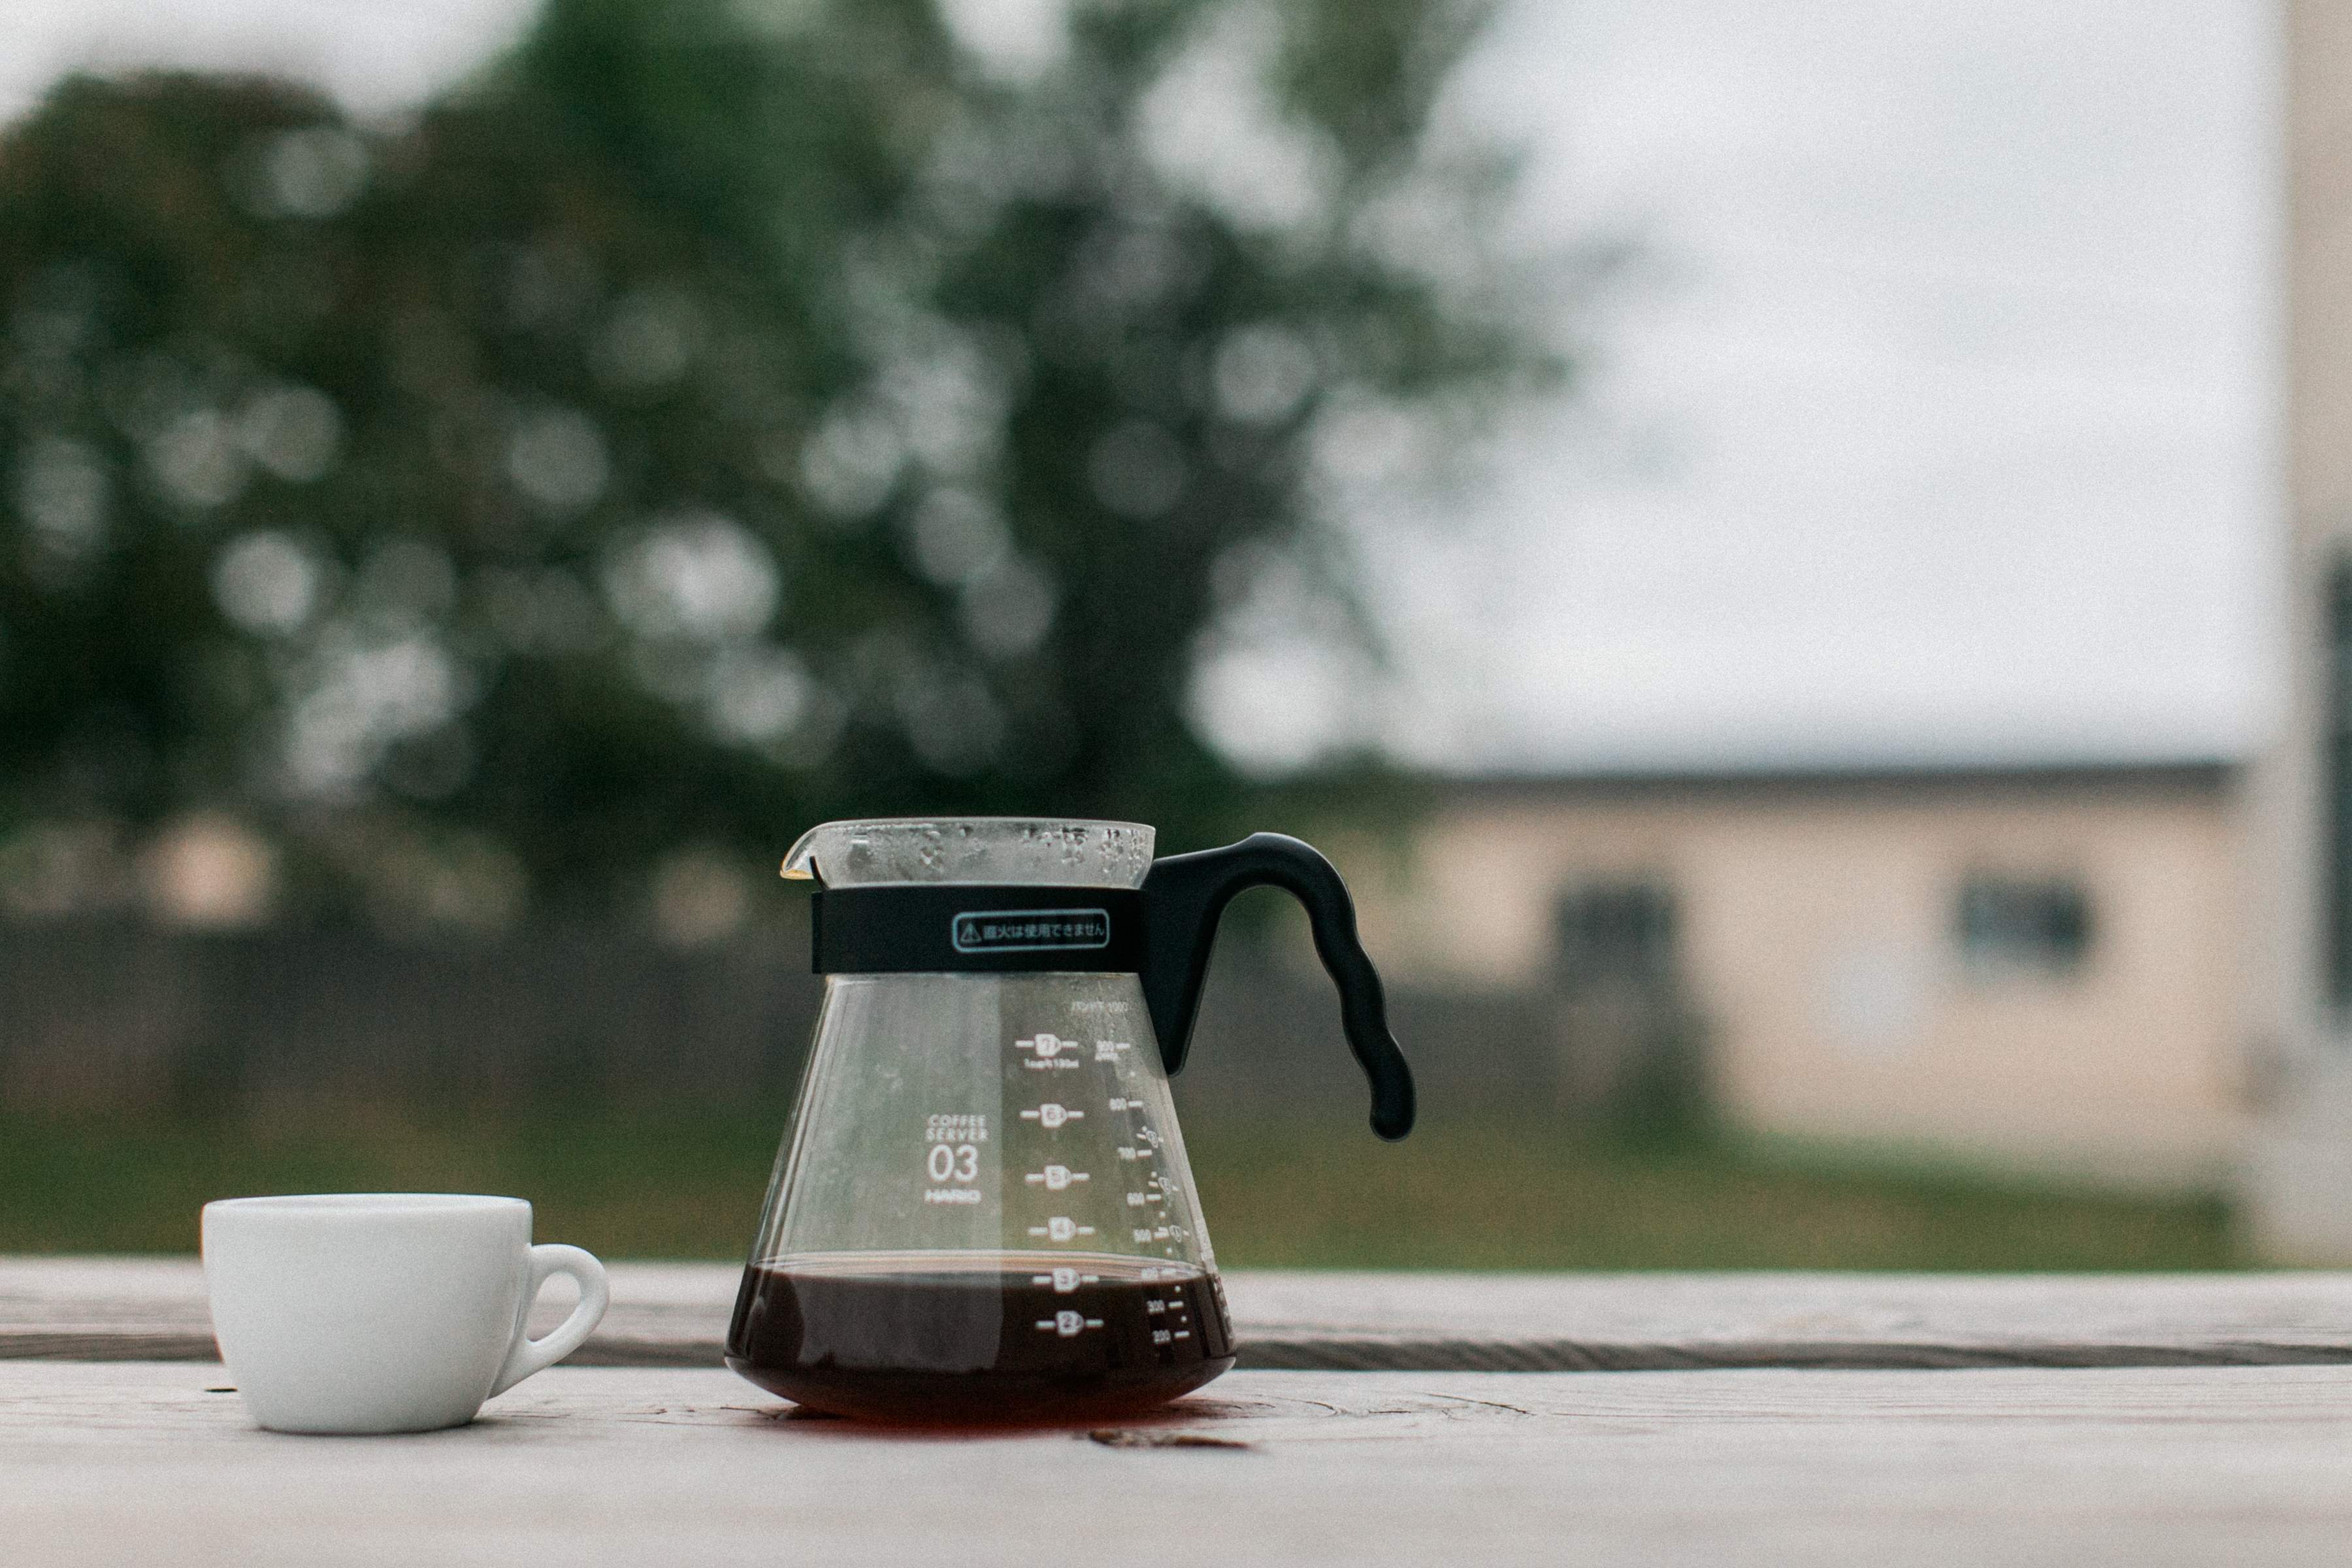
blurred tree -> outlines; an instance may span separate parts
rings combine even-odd
[[[1181,847],[1240,827],[1252,788],[1196,731],[1191,690],[1204,645],[1269,580],[1306,584],[1340,637],[1361,637],[1327,478],[1334,445],[1430,429],[1557,374],[1486,241],[1509,176],[1502,159],[1432,149],[1432,104],[1484,12],[1459,0],[1089,0],[1051,64],[1017,76],[963,47],[926,0],[555,0],[510,58],[402,129],[371,132],[289,85],[180,77],[68,81],[0,142],[0,879],[24,905],[107,897],[109,848],[201,812],[266,836],[296,903],[443,924],[503,924],[530,904],[597,904],[740,854],[758,862],[821,816],[896,811],[1044,811],[1154,820]]]

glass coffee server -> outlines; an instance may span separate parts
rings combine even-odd
[[[793,846],[783,874],[814,881],[814,965],[827,979],[814,1044],[730,1328],[727,1364],[759,1385],[819,1410],[874,1420],[952,1423],[1081,1420],[1145,1408],[1203,1384],[1234,1364],[1232,1330],[1167,1083],[1183,1060],[1219,916],[1235,892],[1259,884],[1286,888],[1307,908],[1318,953],[1340,991],[1343,1030],[1372,1088],[1374,1131],[1401,1139],[1414,1117],[1412,1078],[1386,1026],[1380,982],[1359,942],[1346,888],[1325,858],[1299,840],[1262,833],[1227,848],[1153,860],[1150,826],[1096,821],[900,819],[824,824]]]

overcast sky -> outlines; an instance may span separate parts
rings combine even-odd
[[[2245,0],[1646,1],[1520,5],[1481,62],[1475,98],[1502,121],[1542,128],[1530,208],[1562,224],[1624,224],[1645,237],[1655,262],[1607,322],[1595,399],[1601,438],[1570,428],[1517,446],[1491,517],[1513,548],[1463,553],[1456,576],[1488,585],[1486,616],[1442,614],[1465,588],[1424,571],[1389,579],[1421,586],[1414,647],[1442,651],[1440,689],[1468,711],[1444,746],[1490,761],[1659,763],[2239,753],[2272,722],[2276,588],[2273,247],[2275,91],[2268,5]]]
[[[1211,688],[1230,743],[1275,763],[1351,721],[1412,756],[1457,767],[1646,766],[2241,754],[2263,735],[2275,700],[2274,205],[2276,89],[2270,5],[2248,0],[1517,0],[1459,86],[1457,112],[1530,144],[1524,225],[1531,240],[1634,235],[1646,258],[1613,294],[1580,408],[1529,419],[1504,443],[1487,488],[1420,527],[1375,530],[1375,586],[1401,652],[1406,697],[1318,725],[1313,657],[1274,647],[1223,668]],[[499,0],[0,0],[0,112],[17,113],[71,63],[262,68],[312,78],[364,112],[391,110],[459,76],[520,28],[529,5]],[[975,29],[1032,0],[956,0]]]

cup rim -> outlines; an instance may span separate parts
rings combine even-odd
[[[205,1212],[362,1214],[400,1214],[475,1212],[495,1209],[530,1209],[528,1200],[509,1196],[437,1193],[335,1193],[262,1195],[215,1200],[203,1205]]]

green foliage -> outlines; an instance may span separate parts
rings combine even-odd
[[[2216,1198],[2126,1196],[1890,1162],[1864,1166],[1823,1152],[1696,1139],[1598,1138],[1554,1118],[1430,1118],[1405,1142],[1374,1147],[1359,1127],[1232,1120],[1187,1128],[1195,1172],[1221,1260],[1232,1267],[1665,1269],[1785,1268],[1916,1271],[2189,1271],[2240,1267],[2229,1209]]]
[[[1609,1144],[1532,1118],[1434,1119],[1402,1144],[1381,1145],[1352,1120],[1269,1121],[1191,1115],[1187,1141],[1220,1260],[1225,1268],[1769,1268],[2085,1271],[2218,1269],[2234,1264],[2229,1215],[2216,1201],[2123,1198],[1899,1169],[1836,1168],[1822,1160],[1706,1145]],[[750,1243],[783,1120],[781,1109],[748,1106],[730,1110],[541,1109],[486,1117],[408,1119],[386,1110],[231,1121],[110,1117],[0,1118],[0,1251],[194,1251],[199,1206],[215,1197],[285,1191],[447,1189],[517,1194],[535,1204],[538,1236],[620,1257],[740,1258]]]
[[[1431,103],[1484,13],[1457,0],[1302,1],[1255,12],[1189,0],[1096,0],[1075,8],[1066,56],[1034,80],[1009,85],[961,51],[926,0],[554,0],[511,58],[399,128],[355,127],[319,97],[271,81],[169,77],[67,81],[0,150],[0,825],[80,826],[95,855],[196,809],[258,824],[279,847],[297,902],[331,912],[362,900],[407,918],[610,902],[687,846],[761,860],[820,817],[903,811],[1039,811],[1154,820],[1175,848],[1235,833],[1265,800],[1195,732],[1189,697],[1203,642],[1272,574],[1290,571],[1333,611],[1328,635],[1362,637],[1318,454],[1346,420],[1442,423],[1556,375],[1482,244],[1507,165],[1426,155]],[[1154,114],[1204,47],[1255,49],[1272,135],[1305,174],[1286,205],[1252,208],[1247,142],[1205,185],[1154,154]]]

